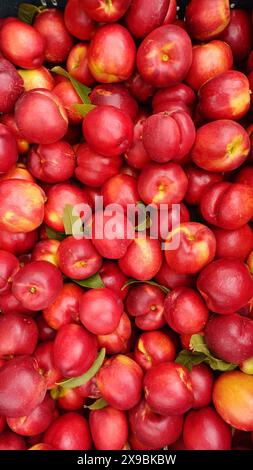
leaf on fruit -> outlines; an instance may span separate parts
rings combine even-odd
[[[73,107],[80,115],[84,117],[92,110],[96,108],[96,106],[92,104],[89,104],[86,103],[82,104],[74,104]]]
[[[194,365],[197,365],[203,362],[209,365],[211,369],[219,371],[230,371],[236,369],[237,365],[230,363],[224,361],[213,356],[210,352],[205,342],[203,335],[198,334],[194,334],[191,338],[190,343],[191,350],[184,350],[180,352],[175,361],[185,366],[190,371]]]
[[[140,232],[150,228],[152,224],[152,221],[150,216],[147,212],[146,214],[146,208],[145,204],[141,201],[140,200],[137,204],[138,214],[138,219],[140,216],[140,210],[144,209],[143,220],[136,226],[135,227],[135,231],[136,231]]]
[[[78,280],[72,279],[72,281],[79,285],[83,287],[92,288],[90,289],[104,288],[105,286],[99,273],[97,273],[92,276],[86,279],[82,280]]]
[[[83,234],[83,231],[82,222],[79,216],[75,214],[75,211],[73,206],[69,204],[66,204],[64,208],[63,217],[63,221],[65,233],[67,235],[79,235],[79,236]]]
[[[190,343],[190,347],[192,351],[204,353],[205,355],[209,355],[211,354],[210,351],[209,351],[204,339],[204,336],[200,334],[195,334],[191,336]]]
[[[71,76],[66,70],[59,66],[57,66],[53,68],[52,67],[51,71],[68,79],[69,79],[73,86],[76,92],[79,96],[83,102],[83,103],[90,104],[90,102],[89,95],[92,89],[88,87],[83,84]]]
[[[33,21],[35,16],[46,8],[47,7],[43,6],[38,7],[34,5],[27,3],[22,3],[19,5],[18,12],[18,19],[30,25],[32,25]]]
[[[197,365],[205,361],[206,357],[203,353],[193,353],[188,350],[182,350],[177,357],[175,361],[175,362],[180,364],[184,366],[190,371],[194,365]]]
[[[60,232],[58,232],[54,230],[47,226],[46,227],[45,229],[48,239],[52,239],[56,240],[61,241],[65,238],[65,234]]]
[[[90,369],[82,375],[81,376],[68,379],[56,384],[57,385],[64,388],[71,389],[78,387],[85,384],[95,376],[101,367],[104,361],[106,353],[106,349],[102,348],[99,353],[96,359]]]
[[[55,387],[50,390],[50,394],[51,398],[55,399],[54,400],[58,399],[62,397],[66,394],[66,389],[65,391],[62,387],[56,386],[58,387]]]
[[[84,405],[84,408],[88,409],[92,411],[93,410],[99,410],[104,408],[108,406],[108,403],[102,398],[100,398],[90,405]]]
[[[135,231],[136,231],[140,232],[148,229],[151,227],[152,222],[149,216],[146,216],[146,218],[136,226],[135,227]]]
[[[166,294],[167,294],[171,291],[167,287],[159,284],[154,281],[142,281],[133,279],[129,279],[124,285],[121,289],[122,290],[123,290],[127,287],[134,284],[147,284],[152,285],[158,287]]]

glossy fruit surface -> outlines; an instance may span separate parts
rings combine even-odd
[[[184,444],[188,450],[227,450],[231,449],[231,431],[229,427],[212,408],[207,407],[196,411],[191,411],[188,415],[184,424],[183,436]]]
[[[96,337],[79,325],[73,324],[68,324],[61,327],[58,332],[55,339],[53,352],[54,362],[56,366],[62,373],[64,377],[80,376],[90,368],[96,358],[97,352],[97,341]]]
[[[144,378],[144,383],[145,397],[148,404],[153,411],[164,416],[170,415],[174,416],[177,415],[181,415],[192,407],[193,399],[193,393],[189,375],[186,369],[181,365],[171,362],[165,362],[155,366],[147,372]],[[161,389],[161,382],[163,386]]]

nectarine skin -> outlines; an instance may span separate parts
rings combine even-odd
[[[216,410],[224,420],[226,422],[237,429],[245,431],[253,431],[253,376],[244,373],[240,371],[233,371],[224,373],[218,377],[214,385],[213,396],[213,400]]]

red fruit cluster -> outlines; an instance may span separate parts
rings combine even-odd
[[[230,8],[228,0],[189,0],[183,21],[176,17],[180,0],[68,0],[64,11],[55,8],[39,9],[29,24],[20,18],[1,18],[0,36],[0,450],[79,450],[164,449],[209,450],[252,449],[253,415],[253,119],[253,28],[251,12]]]

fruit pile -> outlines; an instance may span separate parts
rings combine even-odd
[[[253,448],[253,117],[253,16],[250,10],[230,9],[229,0],[189,0],[184,20],[177,19],[177,0],[68,0],[65,11],[21,4],[18,18],[8,17],[0,20],[0,397],[0,449],[73,450],[106,449],[241,450]]]

